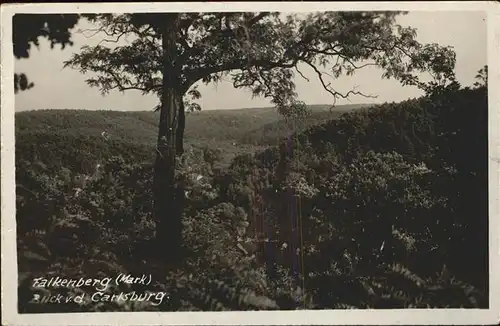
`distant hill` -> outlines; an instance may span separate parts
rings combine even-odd
[[[157,135],[158,113],[149,111],[136,111],[130,112],[101,110],[97,111],[83,110],[36,110],[15,113],[16,147],[16,155],[29,159],[34,155],[43,161],[51,161],[50,165],[58,166],[69,160],[80,166],[77,160],[89,160],[89,164],[96,159],[108,156],[121,154],[128,158],[147,159],[152,158]],[[275,145],[278,139],[296,131],[333,119],[348,111],[369,106],[369,105],[358,104],[338,106],[332,109],[327,105],[314,105],[309,107],[311,115],[299,123],[293,124],[288,123],[272,108],[257,108],[201,111],[187,114],[185,141],[187,146],[207,146],[221,149],[225,154],[225,158],[229,160],[236,155],[246,152],[251,152],[271,145]],[[122,153],[120,146],[127,147],[127,153]]]
[[[255,128],[245,132],[240,139],[241,143],[248,144],[259,145],[263,146],[274,145],[282,138],[293,133],[303,131],[312,126],[324,123],[337,118],[342,114],[356,110],[373,106],[374,105],[360,104],[354,104],[350,105],[345,105],[336,107],[330,110],[330,106],[324,105],[309,106],[312,113],[310,116],[295,122],[287,122],[283,119],[272,121],[267,121]]]
[[[20,112],[15,114],[16,133],[32,133],[57,131],[72,135],[101,136],[102,132],[106,132],[107,137],[146,144],[155,144],[159,114],[151,111],[132,111],[128,112],[100,110],[96,111],[84,110],[37,110]],[[268,145],[260,141],[262,134],[280,137],[285,133],[292,130],[278,114],[275,109],[266,107],[242,109],[201,111],[188,114],[187,119],[185,137],[187,141],[237,141],[241,143],[255,144],[256,140],[262,145]],[[313,114],[300,126],[308,126],[328,120],[350,110],[368,106],[363,104],[337,106],[330,111],[328,105],[314,105],[308,107]]]

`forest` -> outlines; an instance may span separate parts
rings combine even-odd
[[[158,280],[157,286],[168,292],[171,300],[159,307],[82,306],[26,304],[22,298],[32,298],[31,278],[35,275],[95,276],[122,273],[142,273],[150,268],[147,255],[158,249],[147,247],[154,233],[154,223],[151,218],[152,163],[143,147],[124,140],[101,146],[84,135],[66,138],[47,127],[45,134],[32,134],[29,122],[39,124],[45,114],[45,126],[55,126],[62,121],[86,125],[90,133],[95,125],[84,120],[80,112],[24,112],[16,122],[16,187],[20,276],[20,310],[27,312],[63,308],[69,311],[119,311],[157,309],[165,310],[288,309],[462,307],[488,307],[487,129],[487,94],[485,86],[451,91],[433,98],[424,97],[399,103],[388,103],[347,112],[329,121],[289,135],[284,134],[278,145],[235,156],[230,163],[217,167],[218,147],[191,147],[187,165],[181,171],[187,190],[186,209],[183,218],[185,263]],[[80,168],[65,157],[86,157],[87,167]],[[67,165],[53,165],[53,159],[57,153]]]
[[[475,85],[463,86],[453,78],[453,56],[446,47],[417,45],[413,31],[400,28],[397,37],[390,34],[395,14],[372,13],[313,14],[310,21],[298,23],[291,18],[282,26],[276,15],[236,13],[234,17],[201,14],[148,17],[144,15],[88,15],[105,29],[135,28],[139,43],[111,50],[98,46],[74,55],[66,65],[99,73],[87,82],[105,93],[114,88],[146,87],[162,100],[157,112],[127,112],[71,110],[45,110],[16,113],[16,213],[19,281],[19,313],[111,311],[198,311],[325,309],[466,308],[488,308],[488,104],[487,67],[480,68]],[[195,59],[176,52],[173,31],[165,25],[182,29],[182,23],[213,25],[225,19],[231,35],[236,21],[257,24],[251,31],[260,35],[257,51],[235,78],[235,87],[249,82],[255,94],[271,98],[275,108],[195,112],[186,109],[193,104],[180,102],[177,82],[189,83],[208,67],[221,65],[214,52],[225,48],[188,46]],[[344,51],[336,55],[373,60],[391,77],[425,90],[425,95],[398,103],[345,106],[306,106],[295,97],[286,60],[314,65],[314,57],[324,63],[320,47],[331,42],[333,30],[343,39]],[[101,293],[167,293],[167,299],[156,305],[147,300],[87,301],[62,304],[33,302],[34,295],[92,296],[93,286],[49,289],[34,286],[33,280],[40,277],[89,278],[103,279],[112,275],[151,275],[151,284],[113,283]],[[153,68],[148,61],[127,62],[122,58],[154,54],[138,47],[154,44],[148,41],[151,31],[162,36],[163,64]],[[164,77],[160,89],[150,70],[173,71],[181,56],[187,64],[176,81]],[[222,58],[224,67],[238,63],[250,45],[240,44],[237,51]],[[431,71],[441,83],[423,83],[412,76],[413,71]],[[222,30],[206,37],[224,47],[228,31]],[[165,129],[177,114],[185,118],[185,126],[176,125],[173,133]],[[281,46],[289,47],[275,67],[268,66]],[[398,46],[413,52],[410,63],[403,62]],[[117,79],[110,65],[132,69]],[[217,80],[225,70],[202,76],[207,83]],[[298,44],[287,44],[286,34],[298,32]],[[339,75],[348,67],[355,66],[347,59],[336,68]],[[162,198],[177,209],[157,208]],[[338,97],[347,97],[324,85],[325,90]],[[204,67],[192,66],[200,58],[206,59]],[[365,33],[366,38],[356,37],[356,27]],[[330,27],[318,29],[308,23]],[[160,147],[163,138],[172,141]],[[179,213],[179,229],[174,220]],[[376,39],[381,48],[373,48]]]

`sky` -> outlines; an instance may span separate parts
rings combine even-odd
[[[155,95],[145,96],[139,92],[129,91],[122,93],[115,91],[105,96],[101,95],[99,89],[90,87],[85,83],[86,76],[70,68],[63,68],[63,62],[85,45],[95,45],[102,39],[98,36],[89,39],[80,31],[90,27],[86,21],[77,25],[74,29],[73,37],[74,45],[63,50],[58,47],[51,50],[47,40],[41,40],[39,48],[32,48],[29,59],[15,60],[15,72],[27,74],[29,79],[35,83],[35,87],[25,92],[21,92],[15,96],[15,111],[21,111],[35,109],[74,109],[136,111],[150,110],[159,102]],[[456,53],[456,74],[458,81],[464,85],[471,85],[478,70],[487,63],[487,53],[486,12],[456,11],[451,12],[437,11],[414,11],[398,18],[398,24],[417,28],[417,40],[422,43],[435,43],[452,46]],[[420,96],[421,92],[413,87],[403,87],[395,80],[381,80],[382,71],[373,67],[367,67],[357,72],[355,76],[348,77],[344,76],[332,81],[332,85],[338,90],[345,93],[354,88],[364,93],[377,96],[376,98],[352,97],[348,100],[339,100],[336,104],[397,102]],[[245,108],[270,106],[269,100],[261,98],[253,98],[248,91],[234,89],[230,82],[223,82],[217,85],[199,86],[203,97],[198,102],[204,110]],[[332,96],[324,90],[312,71],[302,70],[303,74],[308,77],[309,81],[296,77],[298,98],[308,104],[332,104]]]

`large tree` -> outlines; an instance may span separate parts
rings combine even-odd
[[[44,38],[48,39],[52,49],[58,43],[63,50],[67,45],[73,45],[71,38],[71,30],[77,23],[80,17],[78,14],[15,14],[12,21],[13,31],[12,37],[13,45],[13,51],[15,59],[29,58],[30,52],[32,45],[39,46],[39,39]],[[33,87],[34,83],[29,81],[25,73],[14,74],[14,85],[15,93],[29,89]]]
[[[341,92],[329,82],[344,74],[350,75],[367,66],[377,66],[381,68],[383,78],[395,78],[405,85],[415,85],[422,88],[445,86],[454,79],[455,54],[450,48],[432,44],[423,45],[416,41],[416,29],[399,26],[395,19],[402,12],[324,12],[307,14],[284,14],[276,12],[221,12],[215,13],[102,14],[92,16],[95,29],[106,37],[98,46],[84,46],[79,53],[73,55],[65,64],[84,73],[91,71],[95,75],[87,79],[88,85],[97,87],[105,94],[112,90],[141,90],[144,94],[155,93],[160,99],[160,116],[154,185],[155,218],[157,223],[157,237],[168,258],[175,261],[181,248],[181,224],[183,192],[175,178],[175,170],[183,151],[183,140],[186,110],[199,109],[199,105],[189,100],[201,96],[197,89],[198,82],[215,83],[230,77],[235,88],[249,88],[254,95],[268,97],[279,111],[286,116],[303,113],[306,107],[297,97],[294,79],[296,75],[306,78],[300,69],[309,69],[319,80],[325,91],[332,95],[332,101],[363,93],[353,90]],[[430,83],[423,83],[417,76],[422,72],[428,72],[432,79]],[[134,37],[130,43],[121,42],[126,35]]]

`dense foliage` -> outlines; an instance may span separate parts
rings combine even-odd
[[[35,153],[46,145],[56,155],[75,164],[80,151],[89,151],[100,162],[74,172],[70,164],[57,170],[47,164],[47,159],[27,156],[28,147],[19,148],[16,156],[18,257],[20,274],[19,307],[22,312],[48,311],[207,310],[362,308],[488,307],[487,93],[485,86],[473,89],[452,89],[414,100],[377,106],[344,114],[338,118],[290,135],[264,151],[236,156],[228,167],[217,167],[220,152],[212,148],[187,150],[176,177],[185,189],[185,209],[183,218],[184,260],[182,265],[168,270],[150,263],[147,256],[158,250],[151,241],[155,231],[151,199],[153,172],[151,161],[143,163],[135,155],[140,146],[132,147],[125,141],[104,140],[107,146],[84,147],[85,140],[77,137],[53,140],[59,147],[48,145],[34,133],[29,140]],[[56,275],[70,277],[107,276],[119,273],[153,273],[156,283],[136,291],[166,291],[170,298],[159,306],[127,302],[121,306],[98,303],[87,305],[44,305],[28,303],[34,290],[31,286],[33,277]],[[62,154],[56,151],[68,140],[74,142],[74,152]]]

